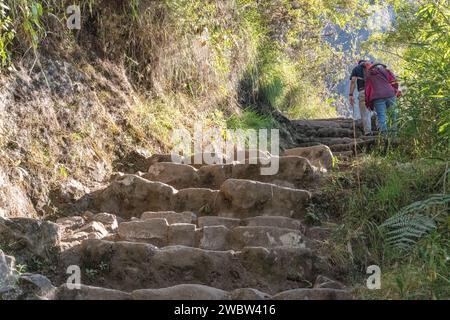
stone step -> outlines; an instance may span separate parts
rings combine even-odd
[[[207,286],[198,284],[182,284],[174,286],[165,288],[153,289],[146,289],[136,290],[132,292],[132,296],[134,300],[229,300],[228,292],[223,290],[212,287]]]
[[[266,159],[272,156],[268,151],[253,149],[237,150],[236,148],[233,155],[229,155],[212,153],[197,153],[187,157],[181,156],[176,156],[175,163],[186,164],[190,165],[195,168],[200,168],[205,165],[208,165],[212,163],[217,164],[226,164],[227,162],[231,162],[236,161],[244,163],[241,159],[247,160],[251,158],[258,158]],[[171,154],[155,154],[145,160],[147,167],[144,171],[148,171],[151,166],[157,163],[164,162],[174,162]]]
[[[189,165],[175,163],[169,162],[158,162],[151,166],[148,172],[141,177],[151,181],[155,181],[164,183],[172,186],[178,189],[183,189],[192,187],[197,188],[201,187],[200,178],[199,180],[198,170],[193,167]]]
[[[353,151],[355,149],[355,145],[353,141],[352,143],[340,144],[334,145],[330,147],[334,155],[337,152]],[[358,142],[356,145],[357,149],[359,149],[358,146]]]
[[[307,241],[301,232],[297,230],[279,228],[267,226],[263,227],[246,226],[229,229],[224,226],[208,226],[201,229],[199,233],[200,242],[199,243],[199,247],[206,250],[217,250],[222,251],[231,249],[238,250],[247,247],[257,247],[272,248],[284,246],[295,248],[305,248]]]
[[[340,120],[332,119],[321,119],[319,120],[296,120],[292,121],[298,130],[310,128],[318,129],[322,128],[343,129],[353,130],[353,120],[351,119]],[[361,126],[356,122],[355,124],[358,130]]]
[[[204,216],[198,218],[198,227],[200,228],[214,226],[223,226],[230,229],[242,225],[242,224],[244,220],[243,220],[236,218],[231,218],[216,216]]]
[[[244,179],[276,184],[296,188],[301,188],[306,187],[318,179],[317,172],[306,158],[294,156],[285,156],[283,157],[270,157],[274,161],[278,161],[278,170],[273,174],[265,175],[263,170],[269,168],[265,165],[259,164],[243,164],[239,163],[207,165],[197,169],[190,165],[167,162],[162,162],[156,163],[150,167],[148,173],[144,174],[142,177],[151,181],[158,181],[172,186],[177,189],[194,188],[202,188],[219,189],[222,184],[228,179]]]
[[[250,218],[245,219],[229,218],[217,216],[204,216],[198,218],[198,227],[223,225],[224,226],[231,229],[232,228],[240,226],[267,226],[290,229],[295,230],[304,230],[303,224],[298,220],[286,217],[276,216],[258,216]]]
[[[301,221],[287,217],[277,216],[259,216],[243,219],[223,217],[221,216],[204,216],[198,217],[192,212],[187,211],[180,213],[172,211],[160,211],[158,212],[145,212],[141,215],[140,220],[146,220],[158,218],[163,218],[167,220],[168,224],[183,223],[190,223],[195,224],[199,228],[206,226],[215,226],[222,225],[230,229],[240,226],[269,226],[303,231],[305,228]]]
[[[215,251],[179,246],[166,247],[159,249],[149,244],[128,242],[113,242],[102,240],[85,240],[78,249],[78,259],[71,258],[66,263],[62,260],[62,266],[64,273],[68,264],[78,264],[83,272],[82,279],[86,279],[88,285],[103,286],[116,290],[131,291],[139,289],[154,289],[174,286],[182,283],[187,284],[202,284],[228,291],[240,288],[252,288],[271,294],[287,290],[306,287],[312,283],[317,276],[315,267],[317,258],[307,249],[282,247],[270,249],[258,247],[248,247],[240,251]],[[95,272],[96,277],[89,277],[85,271]]]
[[[324,288],[306,289],[298,289],[288,290],[277,294],[272,297],[273,300],[351,300],[352,298],[351,294],[348,290],[334,289]]]
[[[168,224],[166,219],[161,218],[153,218],[153,219],[124,222],[119,225],[118,232],[119,239],[124,241],[148,243],[160,247],[179,245],[194,247],[198,247],[208,250],[240,250],[245,247],[261,247],[270,248],[284,246],[305,248],[307,241],[301,231],[299,230],[269,226],[234,226],[229,228],[223,225],[213,225],[196,228],[196,224],[182,223]]]
[[[57,290],[55,296],[55,300],[132,300],[132,295],[128,293],[123,291],[100,287],[82,285],[77,289],[69,288],[66,284],[62,284]]]
[[[308,289],[294,289],[280,292],[271,297],[271,295],[252,288],[241,288],[230,291],[223,290],[199,284],[180,284],[173,286],[164,288],[135,290],[130,293],[122,291],[105,288],[82,285],[76,290],[70,290],[65,284],[58,288],[55,297],[56,300],[182,300],[186,301],[191,300],[270,300],[274,299],[279,300],[344,300],[351,299],[351,295],[347,291],[339,289],[318,288]]]
[[[351,137],[328,137],[324,138],[314,137],[313,138],[309,138],[307,139],[309,143],[313,142],[314,143],[323,144],[329,146],[330,148],[334,145],[343,144],[349,144],[353,143],[354,139]]]
[[[262,226],[248,226],[244,227],[238,227],[231,230],[230,236],[233,249],[237,249],[247,247],[262,247],[269,248],[283,246],[303,248],[306,248],[306,241],[304,236],[300,231],[289,229],[280,228],[268,226],[260,227]]]
[[[355,143],[353,140],[351,143],[339,144],[333,145],[330,147],[332,152],[351,151],[355,150]],[[361,151],[369,147],[375,143],[375,140],[369,139],[364,140],[360,139],[356,139],[356,147],[358,151]]]
[[[294,219],[286,217],[272,216],[256,216],[256,217],[244,219],[242,225],[247,226],[270,226],[295,230],[303,231],[304,227],[301,221]]]
[[[183,223],[189,223],[197,224],[197,216],[193,212],[187,211],[183,212],[167,211],[147,211],[142,214],[140,218],[142,220],[146,220],[158,218],[163,218],[167,220],[168,224]]]
[[[220,192],[226,205],[220,210],[219,215],[223,216],[232,217],[246,218],[258,216],[281,216],[300,219],[304,216],[308,205],[311,199],[311,193],[304,190],[295,189],[247,180],[243,180],[229,179],[222,184]]]
[[[303,157],[308,159],[313,166],[324,169],[329,170],[333,167],[333,155],[329,147],[324,145],[314,145],[316,146],[294,148],[285,150],[282,154],[284,156],[298,156]]]
[[[278,186],[273,184],[237,179],[228,179],[221,185],[220,190],[215,190],[203,188],[193,188],[178,190],[166,184],[147,180],[136,175],[120,175],[108,187],[91,195],[92,199],[90,205],[91,209],[100,212],[108,212],[123,218],[128,219],[141,216],[144,211],[174,211],[178,212],[191,211],[198,216],[213,215],[235,218],[246,218],[258,216],[283,216],[293,218],[302,218],[311,199],[311,193],[304,190]]]

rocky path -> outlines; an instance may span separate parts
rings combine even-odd
[[[341,158],[349,157],[373,143],[373,139],[363,137],[358,127],[355,135],[352,121],[340,119],[293,122],[298,133],[299,148],[285,150],[280,159],[279,173],[272,176],[261,176],[260,171],[262,165],[243,163],[216,165],[192,166],[168,162],[168,155],[156,155],[144,161],[145,172],[130,174],[117,173],[110,184],[81,200],[86,210],[78,216],[59,218],[55,223],[30,219],[5,219],[0,222],[0,243],[5,243],[19,256],[29,256],[52,262],[41,266],[52,281],[38,274],[18,274],[14,259],[0,251],[0,298],[83,299],[340,299],[350,299],[351,294],[334,276],[319,248],[325,236],[320,228],[308,227],[304,220],[314,192],[321,185],[323,177],[333,164],[333,153]],[[69,276],[66,272],[70,266],[78,266],[81,271],[81,289],[71,291],[65,283]],[[270,157],[261,153],[258,157]]]

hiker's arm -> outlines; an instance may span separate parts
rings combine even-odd
[[[355,77],[354,75],[351,79],[349,95],[349,100],[351,105],[354,106],[355,100],[353,94],[355,90],[357,79],[356,75]]]
[[[354,75],[351,79],[350,88],[349,95],[352,95],[354,93],[356,85],[357,79],[356,75],[355,77]]]

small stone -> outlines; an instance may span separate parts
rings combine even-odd
[[[87,224],[81,228],[74,231],[74,235],[75,234],[79,232],[85,232],[89,234],[89,238],[94,239],[100,239],[106,237],[108,234],[108,232],[102,223],[95,221],[94,221]]]
[[[87,221],[92,221],[94,217],[94,214],[92,212],[88,211],[84,212],[83,216],[86,220]]]
[[[116,216],[112,214],[106,213],[98,213],[92,218],[96,221],[100,222],[110,230],[112,231],[117,229],[118,227],[118,222]]]
[[[69,235],[65,238],[62,240],[66,242],[70,242],[81,241],[89,238],[89,233],[87,232],[77,232]]]
[[[85,220],[83,217],[79,216],[75,216],[71,217],[66,217],[60,218],[56,220],[56,223],[64,228],[69,229],[76,229],[80,228],[84,225],[85,221]]]

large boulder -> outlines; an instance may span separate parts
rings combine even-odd
[[[56,287],[54,287],[49,279],[43,275],[26,273],[21,275],[20,276],[17,281],[17,288],[20,293],[17,299],[24,300],[53,300],[56,291]]]
[[[133,174],[139,171],[143,172],[147,171],[151,164],[155,160],[155,156],[149,157],[145,150],[132,150],[125,155],[121,159],[114,162],[114,170],[126,173]]]
[[[27,194],[27,190],[23,187],[23,183],[19,181],[15,181],[9,177],[11,175],[0,166],[0,218],[15,217],[36,217],[37,213],[33,204],[30,198]],[[17,176],[20,177],[28,173],[19,166],[11,166],[12,168],[16,168]]]
[[[198,178],[197,170],[193,167],[189,165],[173,163],[169,162],[159,162],[151,166],[146,174],[142,177],[151,181],[158,181],[172,186],[178,189],[182,189],[192,187],[197,187],[199,183]]]
[[[111,213],[123,218],[127,219],[140,216],[143,212],[150,211],[166,211],[171,209],[171,200],[176,190],[172,187],[163,183],[150,181],[135,175],[124,175],[116,178],[108,187],[94,195],[93,207],[98,211]]]
[[[15,261],[14,257],[5,255],[1,249],[0,252],[0,300],[8,295],[12,294],[17,277],[17,274],[15,270]]]
[[[14,257],[5,255],[1,249],[0,252],[0,300],[46,300],[54,298],[55,288],[52,284],[49,279],[42,275],[27,273],[21,274],[16,270],[15,259]]]
[[[17,255],[25,260],[30,257],[34,257],[46,260],[53,260],[59,251],[60,238],[60,229],[58,225],[52,222],[28,218],[18,218],[6,219],[0,218],[0,244],[7,247]]]

